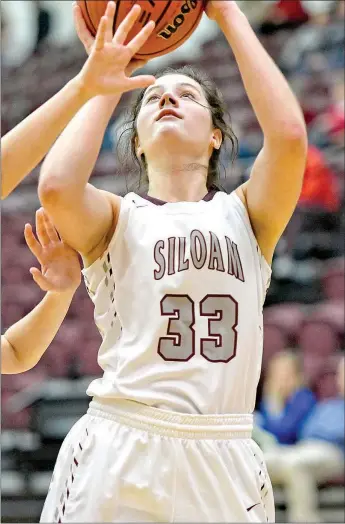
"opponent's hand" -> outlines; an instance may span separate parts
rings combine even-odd
[[[207,0],[205,11],[208,17],[216,22],[220,22],[223,18],[231,15],[231,11],[238,8],[236,1],[230,0]]]
[[[28,247],[41,265],[41,271],[34,267],[29,270],[32,275],[34,280],[43,291],[64,292],[75,292],[81,281],[81,269],[77,253],[60,239],[53,224],[43,208],[36,211],[36,231],[37,239],[30,224],[25,225],[24,235]]]
[[[84,21],[79,5],[73,5],[73,11],[77,33],[87,52],[90,56],[78,76],[87,98],[99,95],[120,95],[124,92],[139,88],[145,88],[154,83],[156,79],[151,75],[140,75],[130,79],[130,75],[137,69],[145,65],[145,61],[133,60],[133,56],[137,53],[150,36],[155,26],[153,20],[146,24],[136,36],[129,43],[124,44],[131,29],[141,13],[141,7],[136,3],[113,35],[113,23],[115,11],[115,2],[109,1],[105,14],[101,19],[95,39],[91,34]]]

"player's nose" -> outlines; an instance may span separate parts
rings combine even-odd
[[[164,109],[167,106],[171,105],[175,107],[178,107],[178,99],[170,92],[165,92],[162,96],[160,100],[159,105],[160,109]]]

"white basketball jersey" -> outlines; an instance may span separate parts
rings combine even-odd
[[[115,234],[103,256],[83,271],[89,294],[95,304],[95,320],[103,339],[97,360],[104,371],[103,377],[93,381],[87,391],[88,395],[105,398],[125,398],[159,408],[180,412],[202,414],[251,413],[255,405],[256,390],[261,368],[263,337],[263,305],[271,274],[271,269],[261,254],[250,224],[246,208],[235,193],[211,192],[200,202],[167,203],[130,193],[121,200],[121,209]]]

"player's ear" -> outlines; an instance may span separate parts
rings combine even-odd
[[[214,130],[213,128],[212,144],[213,148],[219,150],[222,144],[223,138],[222,133],[220,129],[215,128]]]
[[[143,150],[140,145],[139,140],[137,135],[135,138],[135,145],[136,155],[139,160],[140,160],[143,154]]]

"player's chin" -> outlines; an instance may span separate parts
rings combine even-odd
[[[185,131],[184,127],[179,124],[175,122],[171,121],[172,122],[167,122],[161,125],[156,127],[153,135],[157,141],[161,141],[165,143],[170,141],[174,142],[177,140],[175,139],[182,140],[184,136],[187,139],[186,131]]]

